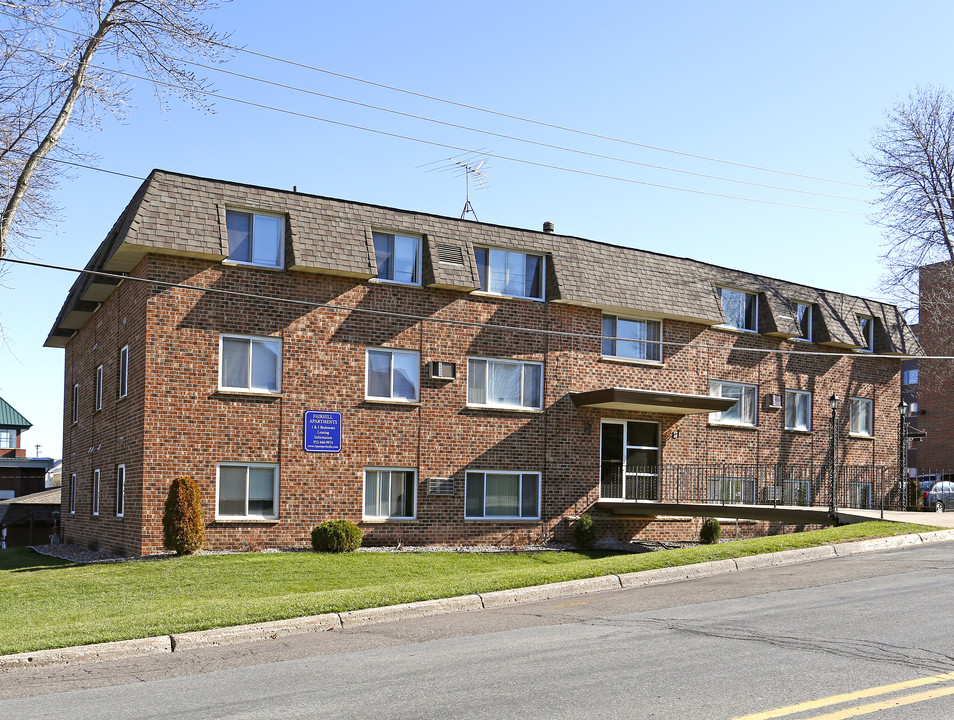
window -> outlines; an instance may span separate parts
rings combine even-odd
[[[99,515],[100,495],[100,470],[96,468],[93,472],[92,493],[92,515]]]
[[[8,448],[16,448],[16,429],[12,428],[0,428],[0,448],[8,449]]]
[[[384,349],[367,349],[367,366],[366,397],[370,399],[380,399],[406,401],[418,401],[420,364],[419,353],[415,351]]]
[[[70,514],[76,514],[77,481],[77,477],[75,473],[70,474],[70,485],[69,508]]]
[[[364,519],[413,519],[415,515],[416,472],[411,469],[374,468],[365,470],[364,503]]]
[[[95,410],[102,410],[103,383],[103,366],[101,365],[97,367],[95,375]]]
[[[812,305],[796,302],[795,305],[795,317],[800,333],[796,340],[811,341],[813,337],[812,332]]]
[[[226,221],[229,251],[228,259],[233,262],[270,267],[282,267],[283,260],[285,219],[281,216],[226,210]]]
[[[850,398],[850,424],[849,431],[851,435],[869,436],[873,436],[873,403],[871,399],[855,398]]]
[[[755,496],[756,480],[749,478],[724,478],[720,477],[706,480],[707,489],[706,502],[720,504],[755,504]]]
[[[544,296],[544,256],[479,247],[474,249],[481,290],[502,295],[542,300]]]
[[[859,315],[857,317],[861,334],[862,343],[863,343],[862,349],[871,353],[874,348],[874,320],[871,316]]]
[[[273,464],[224,463],[219,465],[216,492],[216,514],[218,518],[242,518],[273,519],[277,517],[278,466]]]
[[[715,397],[732,398],[738,401],[726,411],[710,413],[709,423],[755,426],[756,422],[756,386],[718,381],[711,381],[710,386],[710,395]]]
[[[662,362],[661,321],[628,319],[616,316],[604,315],[602,321],[602,355],[616,357],[657,362]]]
[[[481,406],[530,409],[542,409],[542,382],[543,368],[542,363],[535,362],[468,358],[468,404]]]
[[[125,465],[121,464],[117,466],[116,483],[116,517],[124,517],[125,474]]]
[[[733,328],[755,332],[757,331],[757,313],[758,307],[757,294],[729,288],[719,287],[718,291],[725,319],[725,325]]]
[[[540,519],[540,473],[474,471],[466,473],[465,494],[465,519]]]
[[[74,384],[73,388],[72,397],[72,422],[74,423],[78,422],[79,393],[79,384]]]
[[[280,388],[281,366],[281,340],[274,338],[260,338],[241,336],[221,335],[219,389],[278,393]]]
[[[811,429],[811,395],[809,392],[794,390],[785,390],[785,428],[791,430],[800,430],[807,431]]]
[[[120,350],[119,365],[119,384],[118,382],[119,397],[122,398],[126,397],[128,393],[128,369],[129,347],[125,346]]]
[[[917,384],[919,380],[919,373],[917,368],[902,371],[902,384],[905,385]]]
[[[420,284],[421,238],[396,234],[390,234],[373,232],[373,241],[378,273],[378,279],[407,284]]]

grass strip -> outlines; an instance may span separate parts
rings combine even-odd
[[[820,530],[641,554],[601,552],[459,553],[452,552],[323,554],[315,553],[252,553],[171,558],[144,562],[82,565],[41,556],[28,549],[0,550],[0,654],[136,638],[456,596],[760,554],[840,542],[942,529],[919,525],[875,521]]]

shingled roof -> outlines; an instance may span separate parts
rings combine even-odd
[[[226,207],[276,212],[286,216],[285,269],[368,279],[377,276],[371,228],[423,235],[423,286],[471,291],[480,289],[473,247],[485,246],[539,253],[547,255],[547,300],[713,325],[725,323],[717,289],[721,285],[759,293],[760,332],[789,338],[800,335],[792,310],[793,299],[814,305],[816,342],[847,348],[865,348],[857,320],[859,314],[875,318],[875,353],[907,355],[922,354],[916,338],[895,306],[682,258],[575,237],[488,224],[288,191],[153,170],[88,263],[85,269],[117,273],[130,272],[147,253],[178,254],[220,261],[229,255],[225,216]],[[84,275],[75,281],[45,345],[62,347],[115,288],[118,279]]]

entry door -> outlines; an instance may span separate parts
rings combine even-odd
[[[659,501],[658,465],[659,461],[659,428],[657,423],[640,421],[603,420],[601,426],[601,499],[646,500]]]

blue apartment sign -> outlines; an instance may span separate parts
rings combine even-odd
[[[341,435],[342,417],[340,412],[304,411],[304,451],[310,452],[337,453],[341,451]]]

